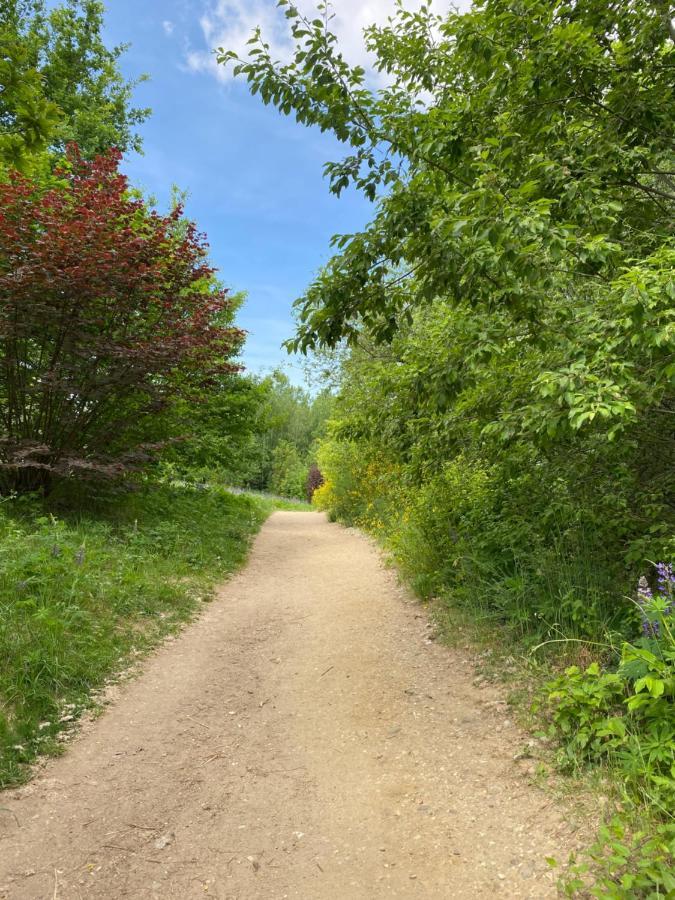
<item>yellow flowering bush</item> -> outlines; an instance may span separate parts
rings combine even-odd
[[[322,511],[330,512],[336,501],[335,496],[334,488],[331,481],[327,480],[314,491],[312,498],[312,505]]]

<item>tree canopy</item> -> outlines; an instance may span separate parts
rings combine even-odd
[[[47,188],[15,172],[0,188],[0,486],[40,486],[54,475],[115,474],[143,458],[142,438],[159,412],[178,397],[198,398],[218,377],[238,369],[234,359],[244,336],[233,324],[234,305],[214,279],[214,270],[208,265],[205,241],[179,207],[162,217],[130,194],[126,178],[118,170],[120,151],[111,151],[88,162],[74,149],[56,174],[56,184]]]
[[[122,75],[118,64],[126,46],[106,47],[102,36],[104,5],[100,0],[67,0],[51,8],[42,0],[0,0],[0,82],[4,88],[0,95],[0,160],[9,168],[26,169],[33,155],[47,149],[62,156],[68,143],[77,143],[83,155],[90,159],[113,146],[123,152],[141,149],[141,139],[135,129],[149,116],[149,110],[132,106],[132,93],[139,81],[127,81]]]
[[[337,253],[297,303],[298,333],[288,346],[302,350],[356,341],[365,333],[377,341],[388,341],[425,305],[439,299],[494,313],[489,335],[476,334],[484,356],[514,341],[545,347],[552,367],[534,373],[531,401],[495,428],[578,429],[602,417],[610,437],[636,416],[636,409],[660,403],[674,374],[672,353],[675,245],[673,214],[675,202],[675,48],[667,4],[658,0],[633,0],[623,3],[522,0],[487,0],[466,13],[438,17],[426,5],[413,14],[400,6],[388,26],[368,29],[365,39],[386,85],[373,89],[364,70],[347,64],[330,29],[330,7],[320,4],[316,19],[305,18],[288,0],[282,0],[296,44],[290,63],[274,61],[263,34],[253,35],[249,57],[240,61],[225,49],[218,54],[267,101],[305,124],[331,131],[350,149],[344,158],[325,167],[335,194],[353,184],[375,202],[373,220],[361,233],[334,237]]]

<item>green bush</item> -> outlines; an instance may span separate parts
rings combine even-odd
[[[551,708],[551,735],[561,743],[560,762],[567,767],[582,763],[606,761],[621,772],[624,789],[634,803],[646,798],[653,809],[667,811],[675,808],[675,642],[673,630],[673,583],[671,566],[659,566],[664,576],[654,595],[643,578],[638,593],[644,635],[633,642],[625,642],[615,671],[602,671],[597,661],[582,672],[576,667],[568,668],[564,675],[547,685],[548,701]]]
[[[626,740],[626,725],[622,713],[622,702],[625,698],[626,684],[618,674],[602,672],[598,663],[594,663],[582,673],[577,666],[567,668],[564,675],[548,684],[548,700],[553,708],[551,734],[562,742],[563,747],[559,762],[565,769],[589,761],[596,762],[609,753],[624,745]]]
[[[598,837],[587,853],[587,861],[573,864],[570,875],[562,877],[560,886],[565,894],[571,897],[588,896],[606,900],[667,900],[675,895],[675,824],[664,824],[646,831],[639,828],[632,829],[622,817],[614,817],[610,823],[601,826]]]
[[[625,799],[623,814],[601,828],[597,841],[562,883],[570,897],[587,888],[592,896],[604,898],[650,898],[675,896],[675,824],[672,817],[675,806],[675,641],[673,635],[673,590],[672,567],[660,564],[657,590],[653,593],[642,577],[637,600],[642,619],[643,637],[624,643],[615,671],[602,671],[597,662],[582,672],[573,666],[546,687],[551,715],[550,735],[560,743],[559,762],[566,769],[586,764],[603,764],[616,775]]]

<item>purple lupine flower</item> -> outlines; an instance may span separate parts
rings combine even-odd
[[[669,601],[666,606],[664,612],[667,615],[671,615],[675,610],[675,575],[672,564],[658,563],[656,567],[657,569],[657,579],[658,589],[663,598]]]
[[[642,632],[645,637],[649,637],[658,638],[660,631],[660,622],[651,622],[647,617],[643,616],[642,623]]]
[[[652,622],[648,615],[645,608],[653,599],[653,595],[645,576],[641,576],[638,582],[637,595],[637,600],[641,610],[642,622],[642,629],[644,637],[659,637],[659,622]]]
[[[672,564],[661,563],[656,564],[657,574],[657,583],[660,592],[668,595],[673,592],[673,586],[675,583],[675,575]]]

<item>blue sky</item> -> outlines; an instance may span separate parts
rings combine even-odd
[[[274,0],[107,0],[106,39],[110,44],[131,43],[121,65],[128,78],[147,73],[151,80],[137,87],[136,105],[153,107],[153,114],[142,128],[145,156],[131,155],[124,166],[133,183],[156,197],[161,207],[167,205],[173,184],[188,192],[187,213],[209,237],[212,259],[229,288],[248,292],[249,297],[238,322],[250,333],[243,359],[250,371],[263,372],[282,364],[295,381],[302,382],[302,368],[279,345],[294,332],[291,305],[330,256],[329,238],[336,233],[352,233],[367,224],[373,212],[369,203],[355,193],[332,198],[322,174],[323,164],[342,155],[341,147],[329,136],[305,128],[267,106],[215,63],[212,48],[222,46],[244,53],[252,29],[259,23],[279,57],[288,56],[290,45],[285,21]],[[394,10],[396,0],[333,0],[334,27],[346,58],[369,68],[362,40],[362,29],[373,22],[384,23]],[[295,5],[311,15],[318,0],[295,0]],[[447,9],[451,0],[434,0],[435,11]],[[417,8],[422,0],[403,0],[409,8]],[[459,0],[465,8],[470,0]]]
[[[291,304],[330,255],[329,240],[333,233],[355,231],[367,222],[373,210],[367,202],[355,194],[337,200],[330,195],[322,175],[323,162],[341,155],[336,143],[320,132],[308,131],[248,94],[245,86],[219,74],[208,51],[223,41],[239,47],[257,16],[275,30],[278,26],[274,0],[236,0],[216,3],[198,0],[107,0],[106,41],[133,44],[121,63],[127,77],[148,73],[152,79],[137,89],[136,103],[153,108],[153,115],[142,128],[145,156],[130,155],[124,167],[133,182],[157,198],[162,207],[167,203],[172,183],[189,192],[187,212],[208,235],[212,258],[227,286],[248,292],[249,298],[240,316],[240,324],[250,332],[244,357],[248,369],[259,372],[283,363],[294,380],[302,381],[301,370],[279,345],[293,333]],[[345,39],[358,47],[358,31],[351,28]],[[391,10],[393,3],[385,0],[376,11]]]

